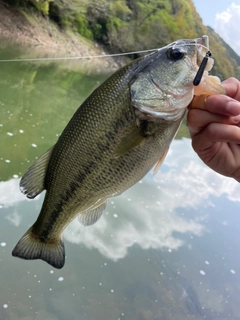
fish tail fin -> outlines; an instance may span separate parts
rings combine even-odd
[[[45,261],[49,264],[56,268],[60,269],[64,266],[65,260],[65,250],[63,241],[60,239],[54,242],[42,242],[32,231],[32,226],[24,235],[19,241],[12,251],[12,255],[19,258],[27,260],[41,259]]]

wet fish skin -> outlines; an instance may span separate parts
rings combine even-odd
[[[62,269],[65,259],[64,245],[61,239],[61,235],[65,227],[78,215],[85,226],[95,223],[100,217],[109,197],[116,196],[135,184],[154,166],[167,150],[182,120],[186,108],[193,97],[193,82],[197,69],[197,51],[196,46],[186,45],[194,40],[184,40],[185,44],[184,57],[175,61],[169,58],[167,53],[172,47],[170,45],[159,50],[150,55],[143,57],[120,69],[95,90],[85,102],[78,109],[66,127],[55,145],[51,148],[30,167],[21,180],[19,189],[31,199],[46,188],[46,193],[40,214],[33,225],[19,241],[13,250],[12,255],[25,259],[42,259],[54,267]]]

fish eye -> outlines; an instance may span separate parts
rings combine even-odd
[[[181,50],[180,48],[170,48],[166,53],[168,58],[174,61],[181,60],[185,55],[186,54],[182,51]]]

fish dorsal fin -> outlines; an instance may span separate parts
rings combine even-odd
[[[98,206],[93,209],[94,210],[88,211],[84,213],[79,214],[78,219],[81,224],[85,226],[88,226],[93,224],[97,221],[98,221],[106,207],[106,201],[105,201]]]
[[[27,171],[23,176],[20,182],[20,188],[21,192],[27,196],[28,198],[33,199],[45,189],[44,183],[46,172],[50,158],[52,153],[53,147],[52,147],[46,152],[38,159],[35,162]]]
[[[117,158],[123,155],[129,151],[133,149],[142,143],[146,138],[142,135],[141,128],[136,125],[133,125],[131,129],[127,134],[127,135],[123,137],[120,143],[115,150],[115,157]]]
[[[160,157],[157,162],[154,168],[153,175],[155,175],[159,170],[168,152],[169,148],[169,145],[166,150],[164,152]]]

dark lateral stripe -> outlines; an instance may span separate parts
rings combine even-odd
[[[45,242],[48,235],[51,232],[55,225],[58,219],[62,212],[62,207],[72,200],[71,199],[75,196],[75,192],[77,189],[86,179],[96,168],[97,167],[97,163],[92,161],[87,165],[83,166],[81,172],[79,172],[75,179],[69,184],[70,188],[66,190],[64,194],[63,193],[59,195],[60,200],[54,209],[49,216],[49,219],[45,223],[44,231],[39,234],[39,237],[42,242]]]
[[[117,133],[120,128],[124,127],[125,122],[124,121],[123,119],[117,119],[117,120],[114,124],[114,132]]]
[[[114,133],[110,131],[108,131],[108,133],[107,131],[105,135],[108,140],[112,142],[114,141],[115,137]]]

